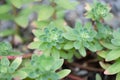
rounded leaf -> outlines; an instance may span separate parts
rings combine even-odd
[[[9,68],[10,73],[12,73],[19,67],[22,62],[22,57],[17,57],[11,64]]]
[[[115,49],[111,51],[107,54],[106,59],[106,61],[110,61],[118,59],[120,56],[120,49]]]
[[[56,73],[59,75],[59,79],[61,79],[68,75],[71,71],[72,70],[65,69]]]
[[[120,59],[118,60],[116,61],[118,62],[116,62],[110,66],[105,70],[104,74],[111,75],[115,74],[119,72],[120,72],[120,68],[119,70],[120,66]]]

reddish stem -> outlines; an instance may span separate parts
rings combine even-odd
[[[67,64],[68,66],[68,64],[75,67],[77,66],[78,67],[81,69],[88,70],[89,71],[100,72],[104,72],[104,70],[100,68],[96,68],[87,66],[81,65],[77,63],[71,63],[71,64],[67,62],[64,64]]]
[[[81,78],[77,76],[71,75],[71,74],[66,77],[70,78],[72,80],[86,80],[86,78]]]
[[[30,58],[32,55],[32,53],[28,53],[26,54],[14,56],[6,56],[9,60],[13,60],[18,57],[26,58]],[[0,59],[3,59],[1,58],[5,56],[0,56]]]

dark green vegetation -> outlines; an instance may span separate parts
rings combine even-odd
[[[33,42],[30,43],[28,47],[35,50],[43,52],[40,55],[38,52],[34,52],[34,54],[30,57],[32,58],[25,59],[21,56],[17,57],[13,60],[9,60],[8,54],[9,55],[16,56],[21,55],[21,54],[15,50],[13,50],[11,45],[9,43],[5,42],[0,42],[0,75],[0,79],[5,80],[19,79],[48,80],[58,80],[63,78],[68,75],[71,71],[67,69],[63,69],[61,68],[65,59],[70,62],[74,62],[74,58],[78,58],[87,57],[88,55],[97,54],[97,58],[96,58],[99,62],[102,68],[105,69],[104,74],[107,75],[112,75],[116,74],[117,75],[116,80],[120,80],[120,53],[120,29],[115,30],[110,27],[106,24],[104,24],[104,21],[109,19],[113,16],[110,12],[111,8],[106,4],[101,3],[96,1],[94,4],[86,4],[86,12],[85,16],[90,19],[90,21],[83,24],[78,20],[76,21],[75,26],[74,28],[69,27],[66,23],[65,25],[64,16],[65,10],[70,9],[74,9],[77,4],[79,4],[75,1],[65,0],[52,0],[47,4],[42,4],[38,5],[39,0],[31,0],[27,1],[23,0],[6,0],[6,4],[0,5],[1,12],[0,10],[0,19],[3,20],[11,20],[16,25],[16,29],[5,30],[1,32],[0,33],[0,37],[4,37],[12,35],[19,34],[20,30],[19,32],[20,27],[25,28],[28,26],[29,21],[28,17],[32,12],[36,12],[38,18],[34,21],[37,27],[33,30],[33,33],[35,37]],[[101,80],[101,76],[97,74],[96,76],[96,80]],[[22,5],[26,5],[25,7]],[[19,31],[17,32],[15,31],[17,30]],[[5,75],[7,76],[2,76]]]

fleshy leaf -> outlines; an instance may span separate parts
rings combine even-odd
[[[3,57],[1,60],[1,65],[4,66],[9,66],[10,62],[7,57]]]
[[[68,75],[71,71],[67,69],[65,69],[63,70],[58,72],[57,74],[59,75],[59,79],[63,78]]]
[[[16,72],[13,74],[14,79],[15,78],[24,79],[29,75],[24,71],[20,70]]]
[[[104,69],[107,69],[110,65],[111,64],[105,63],[101,61],[100,63],[99,61],[100,66]]]
[[[8,12],[9,10],[10,12],[11,6],[7,5],[6,5],[0,5],[0,14],[3,14]]]
[[[75,49],[80,49],[82,45],[83,44],[79,41],[75,41],[77,42],[74,42],[74,45]]]
[[[116,80],[120,80],[120,71],[116,76]]]
[[[64,45],[64,49],[67,50],[74,48],[73,47],[73,42],[68,42]]]
[[[38,14],[38,21],[46,20],[50,18],[53,14],[54,13],[54,9],[50,6],[44,6],[46,5],[42,6],[41,6],[39,11]]]
[[[23,15],[24,16],[19,16],[15,18],[15,22],[19,25],[21,26],[19,27],[26,28],[28,25],[29,21],[27,16]]]
[[[118,47],[110,43],[102,41],[99,42],[103,45],[101,46],[105,46],[103,47],[110,49],[117,49]]]
[[[0,37],[5,37],[10,36],[16,33],[17,32],[13,29],[8,29],[0,31]]]
[[[55,71],[60,68],[63,64],[64,60],[62,59],[56,59],[55,63],[53,65],[52,70]]]
[[[56,0],[54,1],[58,4],[57,5],[65,9],[74,9],[77,5],[78,3],[76,1],[64,0]]]
[[[104,74],[111,75],[115,74],[119,72],[120,72],[120,68],[119,70],[120,66],[120,59],[118,60],[113,64],[106,69],[104,73]]]
[[[96,74],[96,80],[102,80],[101,76],[98,74]]]
[[[106,55],[106,61],[110,61],[118,59],[120,56],[120,49],[115,49],[111,51]]]
[[[12,50],[12,47],[10,43],[6,42],[0,42],[0,52],[3,52],[8,50]]]
[[[9,68],[10,73],[12,73],[19,67],[22,62],[22,57],[17,57],[11,64]]]
[[[67,40],[72,40],[73,41],[77,39],[77,36],[71,32],[67,32],[69,33],[65,33],[63,34],[64,38],[69,39]]]
[[[84,57],[87,55],[86,52],[85,48],[82,46],[81,48],[80,46],[79,53]]]
[[[57,59],[61,57],[60,56],[59,50],[58,50],[55,48],[53,48],[51,53],[53,53],[51,55],[55,58]]]
[[[109,52],[110,51],[98,51],[97,53],[100,57],[105,58],[106,58],[106,57]]]
[[[111,41],[113,45],[118,46],[120,46],[120,39],[112,39]]]
[[[42,42],[37,41],[30,43],[28,46],[28,48],[33,49],[39,49],[39,47],[41,43]]]
[[[10,0],[13,5],[18,8],[20,8],[22,5],[22,0]]]

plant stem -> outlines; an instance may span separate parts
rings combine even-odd
[[[18,14],[17,11],[17,8],[13,6],[13,14],[15,18]],[[15,27],[18,34],[19,32],[20,29],[18,24],[16,23],[15,22]]]
[[[18,15],[17,10],[18,9],[14,6],[12,6],[13,8],[13,14],[14,18]],[[19,34],[20,29],[18,24],[16,22],[15,24],[15,28],[16,34]],[[15,38],[14,40],[14,34],[12,37],[12,41],[11,42],[14,48],[14,42]]]
[[[54,8],[54,12],[52,17],[55,21],[57,17],[56,16],[56,2],[55,4],[54,0],[51,2],[51,6]]]
[[[17,56],[8,56],[6,57],[10,60],[13,60],[18,57],[27,58],[31,58],[32,54],[33,53],[29,53],[25,54]],[[3,56],[0,56],[0,58],[1,60]]]
[[[92,20],[92,23],[94,30],[99,31],[97,29],[96,22]]]
[[[103,72],[105,70],[102,69],[90,67],[81,65],[77,63],[71,63],[71,64],[67,62],[64,64],[67,64],[68,66],[68,64],[75,67],[77,66],[78,68],[90,71],[99,72]]]

